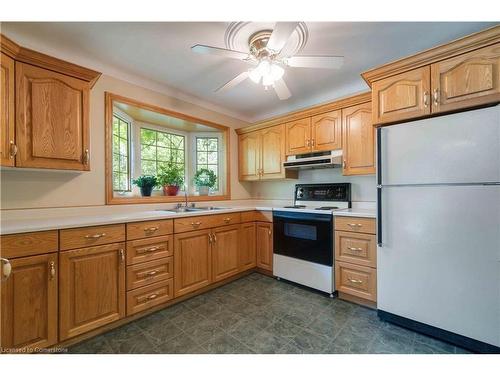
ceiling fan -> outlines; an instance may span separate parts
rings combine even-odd
[[[262,84],[267,91],[272,86],[280,100],[286,100],[292,95],[282,77],[287,67],[333,69],[340,68],[343,63],[344,58],[340,56],[287,56],[282,53],[286,44],[299,24],[298,22],[277,22],[273,30],[264,30],[254,33],[249,39],[249,53],[216,47],[197,44],[191,47],[192,51],[197,53],[215,55],[245,61],[255,66],[248,70],[244,71],[226,83],[215,90],[215,92],[224,92],[236,86],[248,78],[250,78],[253,82]]]

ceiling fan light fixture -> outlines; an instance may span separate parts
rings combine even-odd
[[[262,60],[257,67],[249,71],[249,76],[252,81],[258,84],[262,80],[262,84],[265,86],[272,86],[274,82],[282,78],[284,74],[284,69],[280,66],[274,63],[267,60]]]
[[[260,81],[262,77],[262,75],[259,70],[255,68],[256,69],[253,69],[249,70],[249,77],[254,83],[258,84]]]

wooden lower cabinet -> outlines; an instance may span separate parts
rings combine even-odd
[[[241,224],[240,233],[240,241],[238,254],[239,258],[238,262],[239,264],[239,270],[242,271],[250,269],[256,267],[256,226],[255,222],[250,222]]]
[[[113,244],[91,247],[68,251],[60,253],[59,304],[59,329],[60,339],[64,340],[94,329],[125,317],[125,243],[119,243]]]
[[[219,281],[236,274],[239,272],[238,248],[240,243],[239,239],[240,231],[240,224],[236,224],[224,227],[214,228],[211,234],[212,236],[212,268],[213,276],[212,281],[215,282]]]
[[[156,283],[127,292],[127,315],[131,315],[146,310],[155,306],[166,302],[173,298],[173,279],[170,279]]]
[[[271,223],[258,222],[256,225],[256,244],[257,260],[256,258],[257,267],[265,270],[272,271],[273,267],[273,243],[272,228],[273,224]]]
[[[211,229],[200,230],[178,234],[174,235],[174,295],[177,297],[187,294],[210,284],[212,279],[212,250],[210,241]]]
[[[57,253],[33,256],[14,259],[10,259],[12,269],[11,274],[7,280],[2,281],[1,292],[1,303],[2,311],[1,344],[1,348],[42,348],[57,344],[58,299],[57,278],[58,266]]]

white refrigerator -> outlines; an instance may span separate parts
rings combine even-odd
[[[482,351],[496,351],[500,344],[500,106],[497,106],[381,128],[377,130],[378,150],[377,178],[378,200],[378,244],[377,251],[378,273],[378,304],[379,316],[441,338]]]

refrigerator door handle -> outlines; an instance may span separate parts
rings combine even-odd
[[[377,147],[376,145],[377,153],[377,219],[376,217],[377,225],[377,245],[382,247],[382,167],[381,148],[382,150],[381,143],[381,133],[382,129],[377,127],[377,135],[376,133],[377,141]]]

